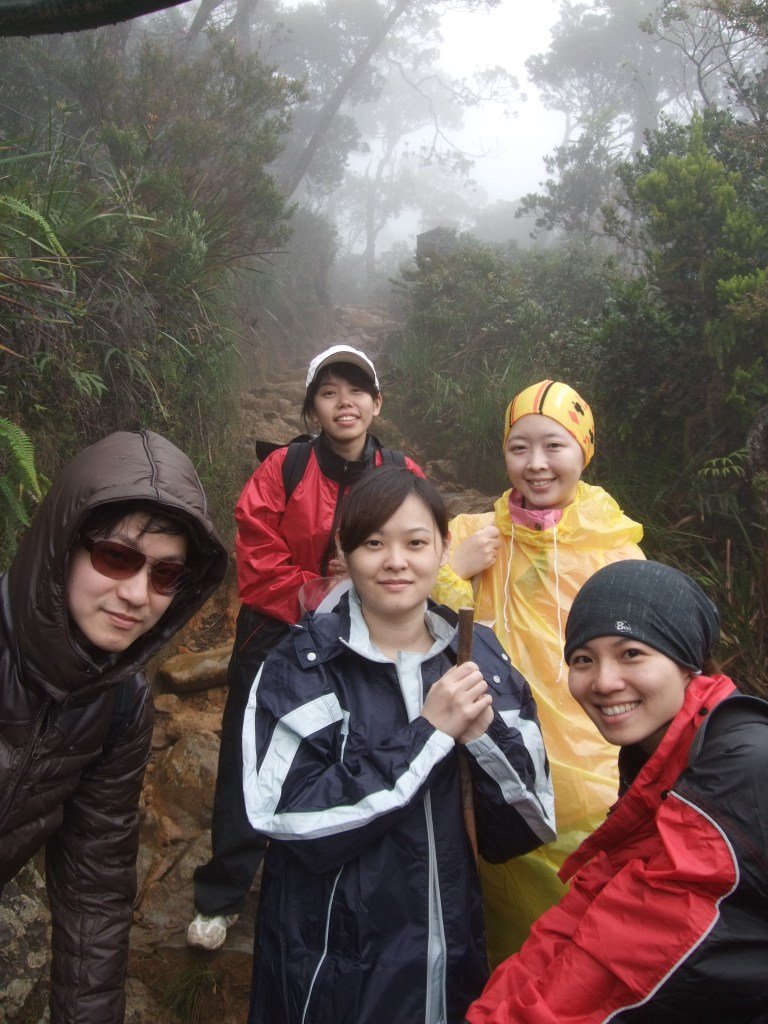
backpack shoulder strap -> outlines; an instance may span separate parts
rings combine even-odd
[[[301,434],[286,443],[279,443],[257,440],[255,446],[257,457],[261,463],[275,451],[281,448],[287,448],[286,456],[282,468],[282,474],[286,504],[303,476],[306,469],[315,439],[311,434]]]
[[[254,445],[257,458],[262,462],[271,454],[278,449],[287,447],[287,446],[296,442],[309,441],[314,440],[311,434],[302,434],[295,437],[288,442],[276,442],[261,440],[256,440]]]
[[[406,467],[406,462],[405,457],[402,452],[398,451],[382,446],[378,438],[373,435],[370,435],[376,449],[380,453],[382,465],[392,464],[397,466]]]
[[[282,468],[282,473],[286,505],[306,471],[313,447],[313,440],[308,440],[301,438],[288,443],[286,456]]]
[[[405,457],[402,452],[388,448],[381,447],[382,465],[391,464],[402,467],[406,466]]]

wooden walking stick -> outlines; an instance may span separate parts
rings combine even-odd
[[[459,751],[459,767],[461,786],[463,812],[465,824],[476,862],[478,858],[478,854],[473,794],[471,775],[469,765],[466,758],[466,752]],[[474,610],[470,607],[461,607],[458,612],[457,649],[457,665],[471,660],[473,633],[473,622]]]

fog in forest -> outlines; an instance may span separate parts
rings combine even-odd
[[[596,0],[582,4],[542,0],[526,5],[508,0],[197,0],[96,32],[40,37],[15,57],[32,76],[37,51],[42,74],[28,92],[7,61],[6,114],[23,129],[42,122],[33,108],[52,83],[51,74],[60,61],[62,85],[74,95],[54,97],[71,123],[71,103],[82,102],[78,126],[92,142],[111,118],[109,89],[77,70],[77,61],[89,61],[93,72],[106,60],[112,71],[130,77],[145,60],[141,73],[152,77],[132,99],[126,95],[114,123],[145,116],[141,130],[155,142],[214,114],[201,92],[197,111],[183,110],[176,97],[169,76],[162,59],[193,65],[214,61],[217,75],[238,76],[231,61],[239,60],[241,80],[229,96],[228,133],[237,132],[235,106],[242,116],[241,156],[259,117],[267,131],[251,163],[255,176],[264,173],[295,212],[288,236],[326,264],[321,274],[334,295],[340,281],[365,289],[415,249],[416,234],[439,227],[497,244],[551,245],[574,233],[593,238],[602,234],[601,209],[615,197],[615,168],[640,150],[646,134],[667,117],[681,121],[719,104],[749,111],[749,82],[764,66],[763,40],[724,11],[722,1],[676,4],[663,0]],[[333,234],[332,253],[320,254],[319,239],[299,239],[307,218],[313,219],[316,232]],[[269,75],[271,89],[247,99],[247,77]],[[271,234],[266,225],[258,252],[268,255]],[[159,92],[171,88],[158,107],[152,84]],[[114,138],[107,145],[114,160],[119,146]]]
[[[196,0],[102,27],[63,32],[74,9],[88,17],[103,4],[148,10],[157,0],[0,0],[0,573],[10,564],[51,480],[74,455],[114,430],[157,430],[190,456],[210,501],[212,517],[232,550],[236,501],[257,463],[257,441],[287,444],[299,430],[306,368],[313,356],[339,341],[365,350],[374,359],[384,401],[374,429],[383,446],[410,454],[448,495],[455,512],[505,510],[508,481],[501,445],[506,407],[518,392],[544,380],[568,382],[595,413],[594,451],[582,479],[601,488],[641,530],[644,556],[690,573],[719,607],[722,630],[714,662],[746,692],[768,697],[768,2],[755,0]],[[183,938],[192,910],[192,868],[206,858],[222,692],[238,603],[234,567],[220,607],[195,617],[199,646],[222,657],[212,700],[194,683],[162,692],[148,801],[142,803],[141,879],[132,933],[140,938],[129,966],[127,1021],[240,1021],[247,1005],[253,943],[244,940],[221,985],[206,954],[189,958]],[[29,907],[42,905],[43,882],[31,864],[10,924],[0,923],[16,961],[0,955],[1,1021],[46,1021],[48,911],[32,921]],[[517,581],[506,582],[526,600],[550,574],[535,563]],[[567,577],[580,541],[560,543],[552,529],[556,573]],[[585,501],[576,521],[598,536],[600,515]],[[11,6],[21,21],[8,32]]]
[[[572,382],[597,406],[599,445],[589,470],[645,528],[646,553],[690,571],[723,603],[727,653],[768,689],[768,457],[768,17],[765,4],[742,0],[421,0],[198,0],[93,31],[0,39],[0,430],[22,429],[44,473],[108,430],[136,423],[162,430],[193,455],[228,517],[244,473],[235,443],[240,386],[287,364],[302,365],[320,337],[336,336],[341,306],[372,308],[386,325],[378,352],[390,410],[434,459],[450,458],[462,483],[499,492],[499,417],[515,391],[545,377]],[[0,559],[7,559],[36,492],[19,467],[0,498]]]

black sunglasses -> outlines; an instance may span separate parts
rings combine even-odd
[[[110,540],[95,540],[81,533],[78,541],[90,555],[91,564],[96,571],[110,579],[127,579],[139,572],[149,562],[149,582],[155,592],[164,596],[174,595],[189,581],[190,573],[183,564],[165,560],[157,560],[150,558],[134,548]]]

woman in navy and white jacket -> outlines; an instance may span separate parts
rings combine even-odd
[[[458,750],[463,746],[471,772],[479,849],[486,859],[497,862],[530,850],[554,837],[553,797],[545,751],[530,690],[489,629],[475,626],[473,660],[456,666],[456,615],[426,602],[447,549],[447,517],[441,497],[429,483],[400,467],[382,467],[365,475],[351,492],[343,513],[338,542],[354,585],[334,612],[301,621],[268,657],[254,684],[246,714],[243,743],[245,800],[251,824],[269,837],[260,902],[249,1024],[416,1024],[457,1024],[485,984],[487,964],[478,875],[462,816]]]

